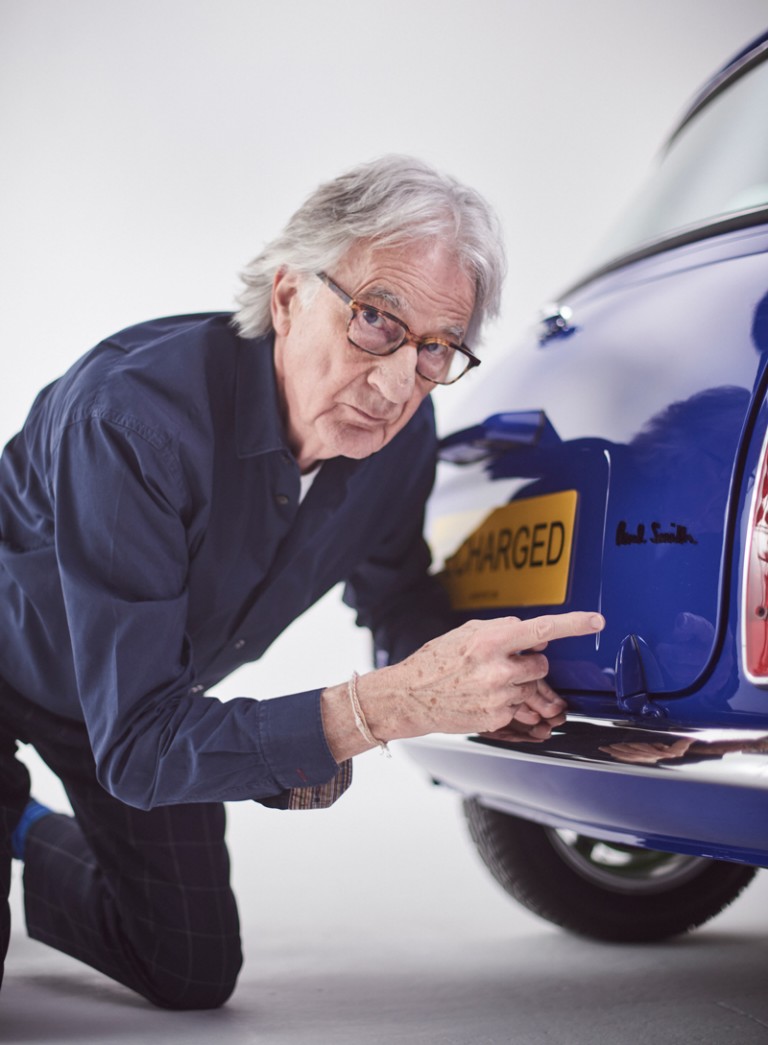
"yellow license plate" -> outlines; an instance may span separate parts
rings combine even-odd
[[[562,605],[567,597],[573,535],[578,495],[574,489],[515,501],[493,510],[447,560],[441,578],[447,587],[454,609],[465,609],[550,605]]]

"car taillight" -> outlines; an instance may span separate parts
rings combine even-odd
[[[768,436],[762,449],[757,482],[753,491],[747,536],[747,554],[744,579],[743,634],[744,669],[751,682],[768,684]]]

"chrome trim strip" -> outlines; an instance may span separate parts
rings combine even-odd
[[[757,228],[768,223],[768,206],[763,205],[724,215],[714,216],[682,228],[671,230],[655,239],[641,244],[631,250],[612,259],[592,270],[562,291],[557,297],[564,301],[579,290],[603,277],[636,263],[674,250],[681,247],[711,239],[744,229]]]
[[[649,728],[616,720],[610,721],[570,715],[568,721],[543,743],[513,743],[488,736],[457,736],[441,734],[403,742],[407,747],[435,747],[461,755],[480,755],[476,747],[483,747],[485,755],[494,758],[543,763],[579,763],[581,768],[605,773],[670,779],[676,777],[692,782],[716,783],[721,785],[768,789],[768,730],[674,727],[667,729]]]

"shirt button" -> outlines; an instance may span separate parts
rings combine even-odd
[[[246,645],[246,640],[241,638],[237,640],[234,644],[234,650],[240,650]]]
[[[274,497],[278,505],[284,506],[289,503],[289,497],[284,494],[278,494]]]
[[[199,693],[204,691],[205,686],[201,684],[197,684],[190,687],[189,693]]]

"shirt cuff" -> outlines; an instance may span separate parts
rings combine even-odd
[[[264,756],[277,783],[284,789],[304,788],[325,784],[338,774],[339,767],[329,749],[322,724],[321,701],[321,689],[264,700],[261,704],[261,733]]]
[[[349,787],[352,781],[352,760],[348,759],[340,764],[337,773],[328,783],[318,786],[293,789],[289,793],[287,808],[291,810],[301,810],[327,808],[337,801]]]

